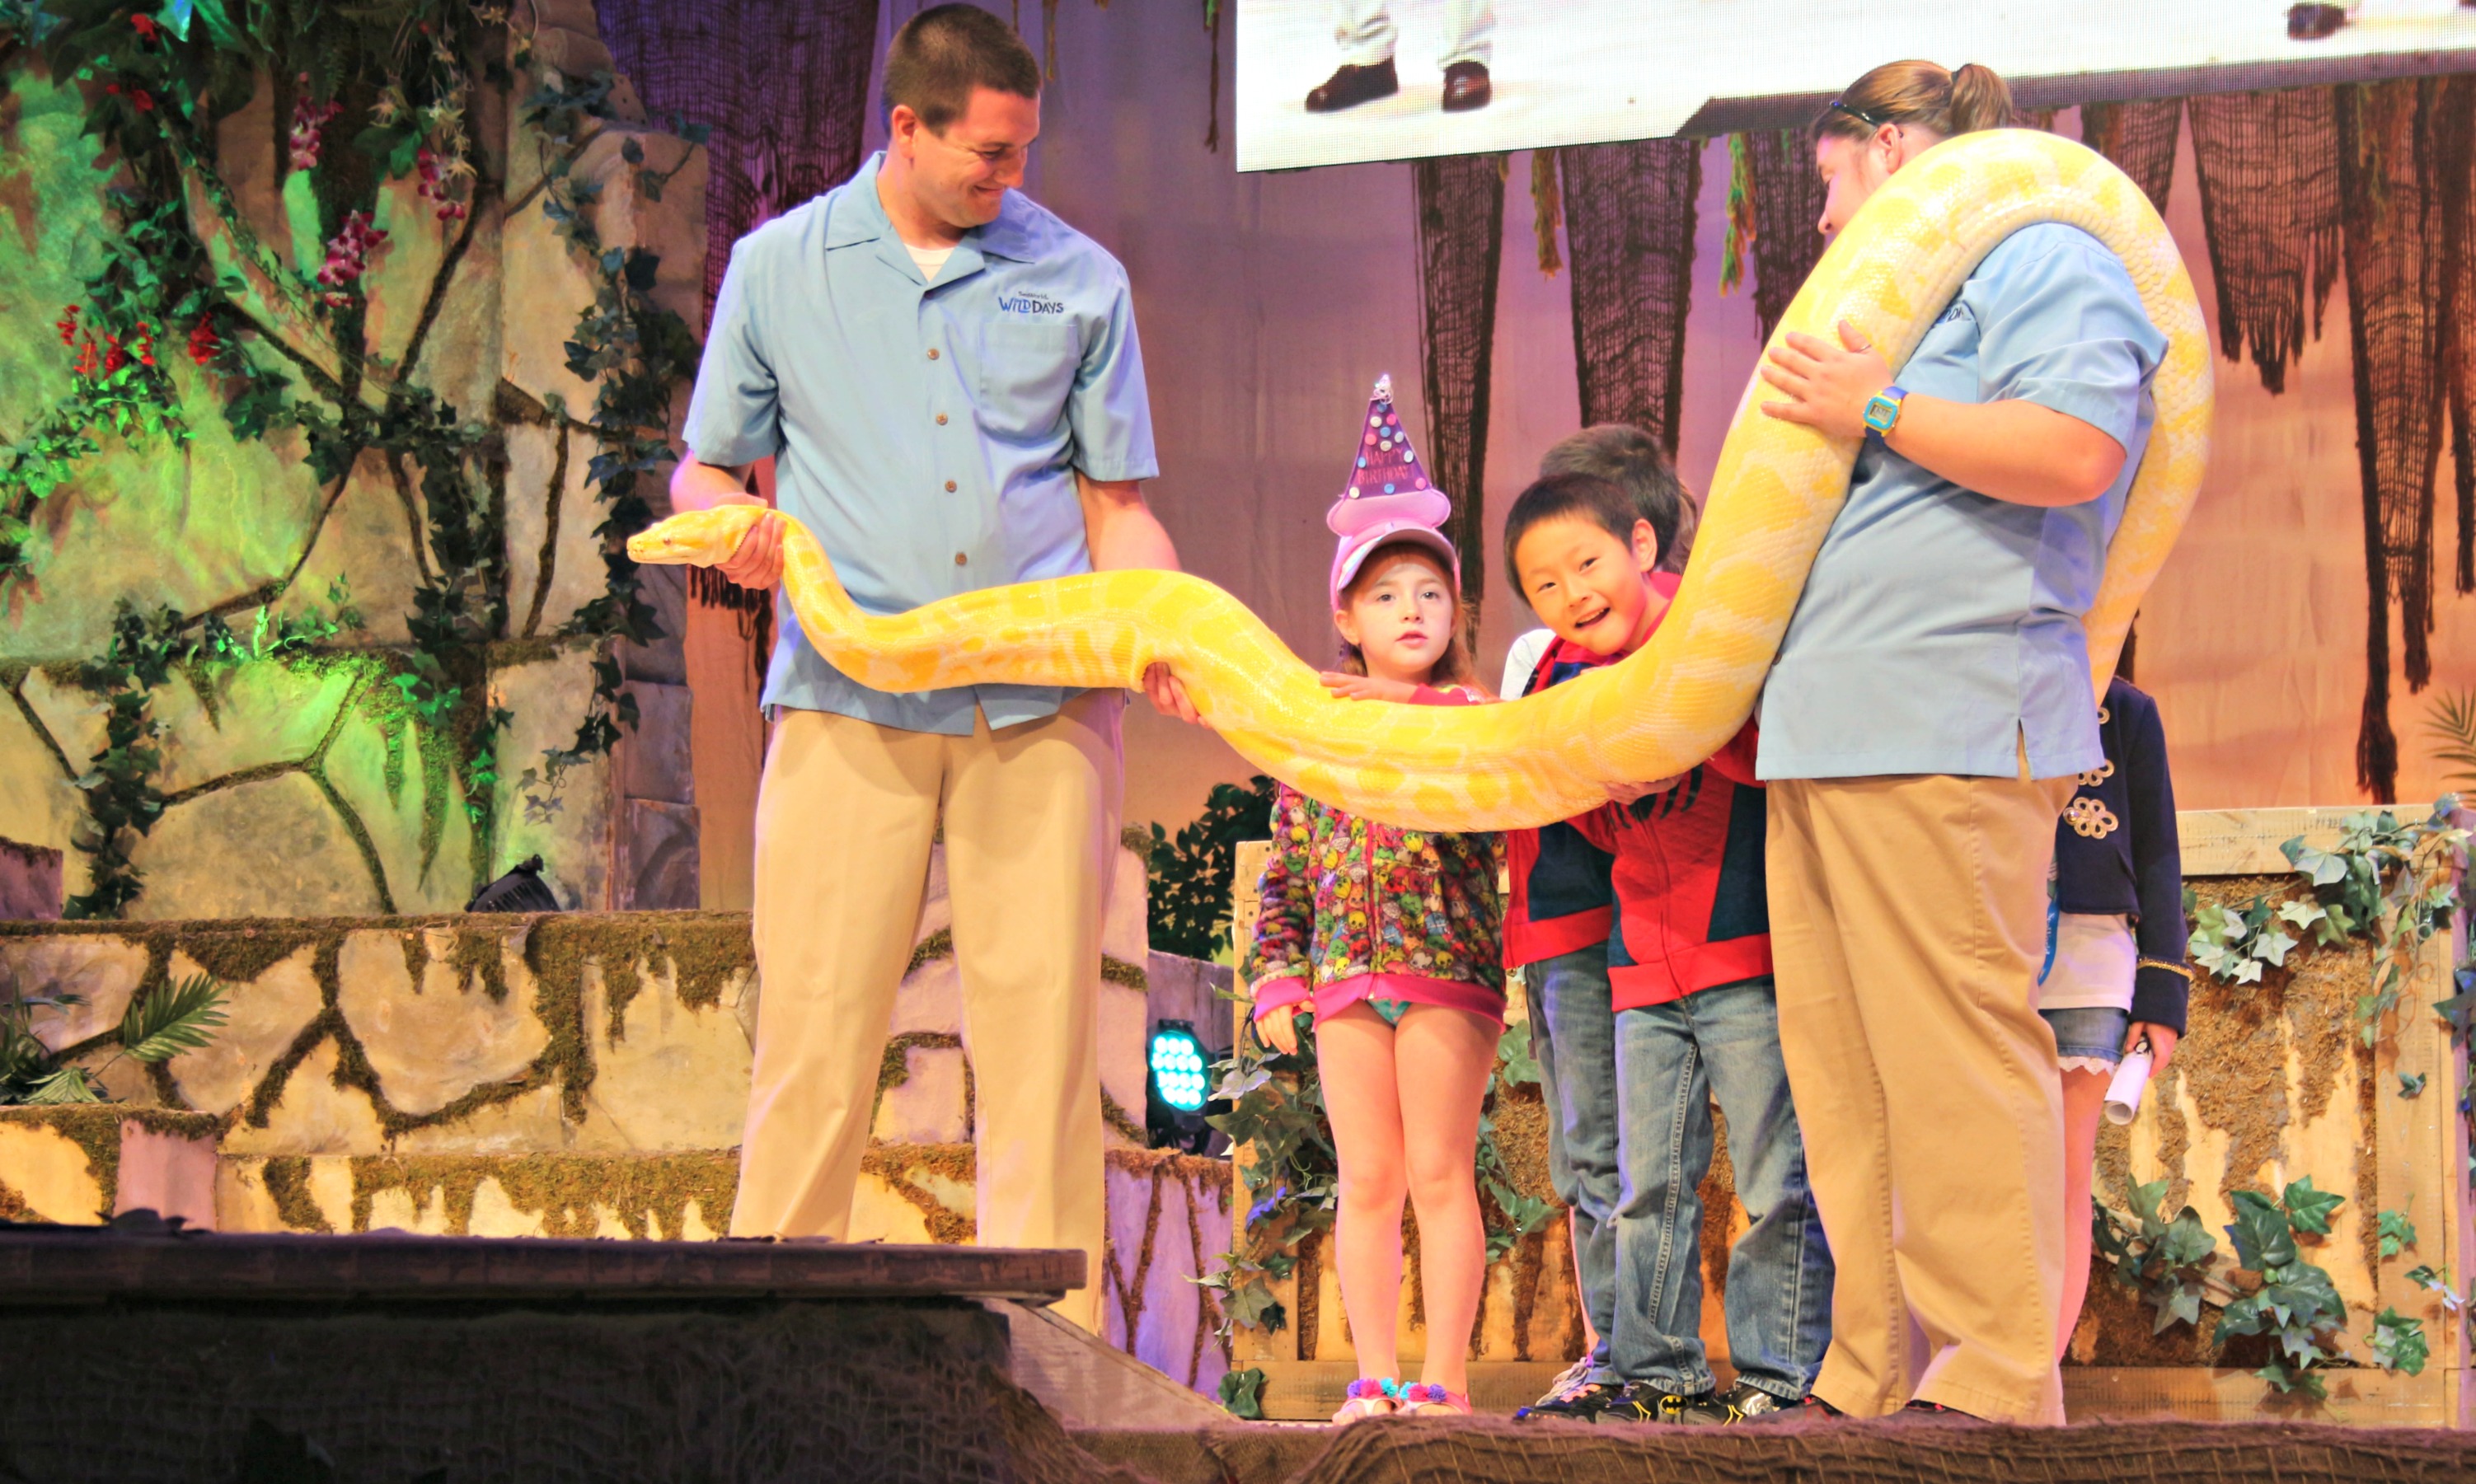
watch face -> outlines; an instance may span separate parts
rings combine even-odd
[[[1864,420],[1868,427],[1878,433],[1888,433],[1896,422],[1899,412],[1899,402],[1879,392],[1868,404],[1864,413]]]

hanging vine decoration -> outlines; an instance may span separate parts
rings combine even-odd
[[[386,717],[390,795],[399,776],[399,726],[409,714],[425,760],[421,871],[427,876],[443,836],[451,774],[472,834],[472,884],[487,880],[498,819],[499,738],[512,717],[489,698],[489,646],[508,639],[505,453],[496,422],[471,421],[415,378],[455,273],[502,187],[464,123],[475,83],[508,89],[506,8],[443,0],[381,0],[346,8],[312,0],[174,0],[157,12],[120,0],[0,0],[0,67],[38,66],[80,90],[87,129],[113,168],[103,262],[58,322],[71,387],[0,459],[0,592],[29,577],[35,515],[111,437],[133,447],[186,441],[188,423],[164,347],[179,344],[216,395],[233,436],[247,442],[296,430],[322,497],[285,575],[189,614],[125,605],[108,648],[72,679],[108,700],[106,745],[81,778],[90,884],[75,904],[87,916],[119,916],[142,888],[131,852],[164,806],[151,780],[162,764],[148,696],[174,665],[229,665],[300,651],[346,628],[310,607],[277,621],[275,649],[255,655],[235,645],[223,619],[286,599],[364,454],[377,455],[405,506],[417,585],[408,655],[385,662],[392,698],[363,698]],[[602,249],[589,219],[594,191],[570,174],[591,135],[580,122],[608,117],[607,76],[543,88],[527,117],[547,135],[544,210],[598,273],[596,293],[569,344],[569,369],[597,386],[591,482],[603,506],[604,590],[558,630],[563,642],[600,646],[594,693],[573,742],[543,759],[549,810],[565,771],[604,751],[635,720],[608,643],[660,638],[623,545],[651,516],[636,483],[665,467],[671,392],[693,372],[697,347],[684,323],[650,300],[658,260],[640,249]],[[314,268],[289,266],[260,239],[213,161],[214,129],[270,84],[277,105],[276,170],[308,173],[325,257]],[[369,276],[389,249],[376,219],[381,188],[406,177],[445,240],[407,341],[391,360],[367,336]],[[672,172],[649,172],[633,139],[622,152],[642,196],[656,201]],[[210,214],[233,261],[226,267],[205,244],[192,202]],[[348,814],[343,823],[368,856],[368,836]]]
[[[2194,962],[2225,984],[2258,983],[2267,969],[2281,968],[2308,933],[2318,946],[2340,946],[2353,939],[2369,941],[2375,962],[2371,985],[2356,1005],[2355,1018],[2365,1045],[2376,1045],[2401,998],[2423,973],[2419,960],[2425,943],[2447,928],[2459,904],[2458,877],[2471,833],[2459,823],[2459,796],[2443,795],[2425,821],[2403,824],[2389,811],[2348,814],[2331,850],[2308,847],[2300,835],[2284,843],[2281,849],[2301,880],[2296,886],[2258,896],[2242,909],[2200,903],[2188,887],[2186,909],[2194,918],[2190,949]]]

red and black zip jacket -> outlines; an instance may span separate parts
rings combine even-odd
[[[1504,836],[1510,889],[1502,930],[1507,967],[1520,967],[1607,941],[1613,928],[1616,898],[1612,878],[1615,856],[1587,838],[1571,821],[1535,829],[1507,831]],[[1544,653],[1520,694],[1525,697],[1623,657],[1600,655],[1560,638]],[[1674,573],[1653,574],[1650,583],[1663,599],[1672,598],[1680,580]]]
[[[1767,976],[1772,972],[1765,864],[1766,795],[1755,775],[1757,730],[1750,722],[1727,745],[1667,790],[1625,804],[1611,804],[1574,823],[1592,844],[1613,853],[1617,919],[1608,939],[1612,1007],[1622,1010],[1669,1002],[1701,990]]]

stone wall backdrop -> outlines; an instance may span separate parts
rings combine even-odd
[[[136,1119],[210,1115],[220,1136],[212,1208],[221,1230],[353,1232],[384,1227],[450,1234],[711,1239],[728,1229],[760,992],[744,913],[674,912],[271,919],[102,924],[0,923],[0,975],[32,996],[81,995],[83,1004],[39,1012],[34,1029],[53,1048],[77,1048],[118,1022],[132,996],[162,980],[207,972],[234,986],[228,1022],[211,1044],[150,1070],[98,1048],[83,1054]],[[1100,997],[1110,1241],[1102,1271],[1107,1339],[1180,1381],[1212,1393],[1227,1366],[1216,1311],[1191,1280],[1229,1246],[1227,1161],[1148,1150],[1143,1127],[1150,982],[1208,979],[1212,967],[1147,952],[1142,859],[1121,850],[1105,926]],[[959,1243],[975,1237],[975,1106],[940,846],[888,1036],[852,1235],[856,1240]],[[108,1155],[95,1152],[88,1172],[54,1169],[74,1147],[44,1129],[12,1130],[10,1116],[41,1124],[55,1109],[0,1115],[0,1210],[75,1222],[110,1214]],[[70,1209],[100,1189],[96,1210]]]
[[[535,853],[563,905],[693,908],[699,900],[679,568],[636,574],[613,543],[660,507],[659,457],[693,361],[703,279],[703,148],[645,122],[595,35],[589,6],[493,8],[383,0],[304,37],[227,35],[222,14],[182,38],[143,16],[38,37],[0,30],[0,837],[63,852],[70,914],[153,919],[429,912],[459,908],[480,885]],[[149,118],[193,110],[184,128],[151,136],[126,104],[143,92]]]

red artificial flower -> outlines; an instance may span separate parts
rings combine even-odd
[[[155,105],[155,101],[150,93],[142,89],[132,89],[131,96],[136,107],[141,111],[151,111]]]
[[[210,320],[202,317],[193,326],[188,337],[188,353],[194,363],[203,366],[211,364],[221,353],[222,345]]]
[[[109,375],[117,371],[129,363],[130,359],[117,336],[107,335],[106,340],[106,350],[103,362],[104,374]]]
[[[79,326],[80,307],[73,304],[64,308],[63,315],[56,324],[63,347],[70,347],[74,345],[76,334]]]
[[[82,379],[93,379],[97,370],[98,349],[90,332],[85,337],[77,359],[73,365],[73,374]]]

